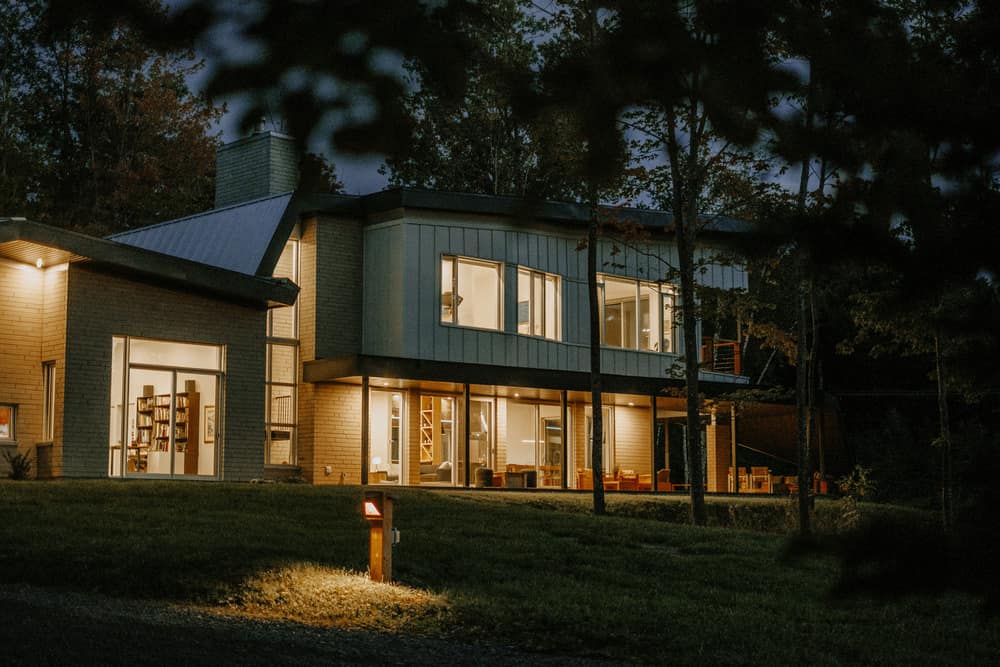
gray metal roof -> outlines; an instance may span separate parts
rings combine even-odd
[[[293,193],[288,192],[112,235],[109,240],[249,275],[269,275],[274,266],[266,266],[272,244],[280,240],[282,247],[287,238],[276,239],[276,234],[287,214],[298,218],[291,205]]]
[[[413,208],[438,210],[462,213],[475,213],[515,217],[527,220],[548,220],[573,224],[588,224],[591,210],[586,204],[504,196],[449,192],[406,188],[393,188],[363,196],[353,203],[354,214],[362,216],[397,209]],[[674,216],[668,211],[607,206],[601,206],[603,214],[611,218],[632,222],[651,228],[672,228]],[[754,230],[751,223],[731,217],[719,215],[704,215],[700,217],[701,232],[719,234],[744,234]]]
[[[69,261],[86,261],[116,272],[179,287],[217,295],[226,299],[261,306],[294,304],[299,288],[287,280],[253,276],[109,240],[93,237],[20,218],[0,218],[0,257],[34,265],[36,259],[42,259],[45,265]]]

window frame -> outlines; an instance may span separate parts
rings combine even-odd
[[[558,342],[562,340],[562,291],[561,276],[524,266],[517,266],[517,299],[518,309],[517,334],[550,340]],[[527,333],[521,331],[520,310],[522,300],[520,280],[523,273],[528,277],[527,300],[528,308]],[[548,332],[549,315],[547,305],[547,289],[549,279],[553,280],[555,292],[554,298],[555,314],[553,325],[554,331]],[[540,296],[541,300],[540,308],[536,307],[536,279],[539,283],[541,288]],[[535,333],[537,327],[535,319],[537,310],[540,321],[541,333]]]
[[[267,316],[266,338],[265,401],[265,419],[264,458],[265,466],[281,466],[294,467],[298,465],[297,437],[298,433],[298,392],[300,357],[300,313],[298,299],[294,305],[269,309]],[[275,381],[273,371],[274,351],[275,347],[290,348],[292,353],[292,381]],[[288,275],[281,276],[275,273],[275,277],[284,277],[296,284],[300,284],[301,253],[301,239],[293,234],[286,243],[285,250],[291,252],[291,265]],[[290,421],[273,421],[272,393],[275,387],[288,388],[290,396]],[[274,430],[287,430],[289,435],[288,463],[271,463],[271,453]],[[284,309],[291,313],[292,327],[291,336],[275,336],[275,312]]]
[[[8,411],[7,436],[0,435],[0,444],[17,444],[17,411],[18,405],[13,403],[0,403],[0,410]]]
[[[439,324],[446,326],[452,326],[478,330],[503,332],[505,328],[504,323],[504,263],[499,261],[452,254],[442,253],[439,264],[440,278],[438,282],[438,297],[440,309]],[[460,323],[459,318],[459,306],[462,298],[459,289],[458,268],[462,263],[495,269],[497,274],[496,311],[496,327],[487,327]],[[451,281],[450,290],[445,290],[443,266],[447,262],[451,262]],[[445,294],[451,295],[451,305],[446,303]],[[446,307],[448,310],[450,320],[445,319]],[[458,303],[454,302],[457,295]]]
[[[55,434],[55,384],[56,364],[54,360],[42,362],[42,419],[41,442],[46,443],[53,442]]]
[[[671,284],[648,281],[618,275],[598,273],[597,278],[600,315],[600,338],[602,347],[614,349],[662,354],[677,354],[677,322],[674,316],[677,302],[677,287]],[[606,286],[608,281],[630,284],[633,288],[633,294],[613,301],[610,305],[618,308],[619,318],[621,322],[619,340],[622,343],[617,345],[608,343],[607,316],[609,305],[606,295]],[[643,336],[642,327],[642,313],[655,314],[658,319],[659,336],[656,342],[656,350],[641,346]],[[665,307],[670,307],[671,312],[669,333],[663,325]],[[624,315],[630,303],[632,307],[629,316],[632,321],[630,327],[626,326]],[[656,311],[649,302],[650,296],[649,291],[656,295]],[[625,334],[627,329],[631,329],[630,345],[625,345]]]

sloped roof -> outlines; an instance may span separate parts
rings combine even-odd
[[[20,218],[0,218],[0,256],[32,265],[37,257],[45,263],[88,261],[118,272],[216,295],[227,299],[261,305],[294,304],[299,288],[287,280],[253,276],[183,258],[176,257],[110,240],[93,237]]]
[[[260,276],[270,275],[287,238],[298,217],[297,207],[293,205],[293,193],[289,192],[221,208],[112,235],[108,239],[124,244],[190,260],[244,274]]]

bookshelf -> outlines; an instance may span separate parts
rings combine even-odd
[[[185,392],[177,392],[173,405],[173,416],[171,412],[172,394],[154,394],[152,385],[143,386],[143,396],[137,397],[135,436],[128,446],[127,467],[128,472],[148,472],[169,473],[169,462],[166,469],[162,465],[169,460],[172,422],[175,453],[175,472],[197,475],[200,444],[199,435],[200,395],[195,389],[195,381],[185,381]],[[152,457],[154,465],[150,465]]]
[[[433,399],[424,395],[421,399],[420,422],[420,438],[419,449],[420,463],[429,463],[434,461],[434,418]]]

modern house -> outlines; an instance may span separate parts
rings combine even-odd
[[[90,477],[147,474],[213,479],[251,479],[260,472],[260,418],[265,406],[260,386],[264,371],[264,326],[269,306],[294,304],[299,289],[289,281],[260,278],[14,218],[0,218],[0,412],[0,450],[9,454],[19,450],[32,456],[40,477]]]
[[[41,476],[173,477],[236,480],[300,474],[311,483],[587,487],[591,426],[586,255],[578,249],[589,219],[585,206],[508,198],[398,189],[362,196],[296,194],[294,153],[290,138],[266,131],[220,148],[217,209],[97,240],[17,220],[0,221],[0,288],[9,309],[0,326],[0,442],[37,450]],[[636,224],[650,234],[642,243],[602,244],[599,283],[602,332],[604,455],[610,488],[672,490],[690,480],[681,443],[684,403],[679,394],[682,334],[677,322],[677,290],[666,278],[677,262],[666,213],[617,209],[607,215]],[[729,404],[722,400],[704,418],[707,490],[726,492],[736,444]],[[714,220],[704,233],[702,283],[725,289],[746,288],[747,276],[739,266],[711,259],[745,228],[738,220]],[[707,395],[720,395],[747,382],[740,374],[738,350],[731,342],[707,339],[701,376]],[[4,432],[3,409],[12,415]]]

